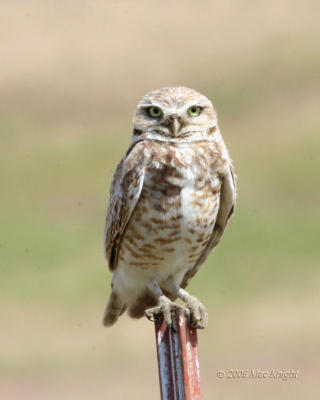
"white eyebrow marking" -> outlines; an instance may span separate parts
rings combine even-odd
[[[139,103],[139,107],[143,108],[147,107],[154,106],[158,107],[162,109],[165,107],[159,103],[150,101],[149,103]]]

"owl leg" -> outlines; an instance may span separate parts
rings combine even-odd
[[[172,318],[171,313],[174,309],[181,308],[185,310],[185,308],[178,305],[173,302],[167,297],[163,293],[161,289],[156,281],[152,281],[149,286],[149,289],[152,293],[157,299],[158,305],[155,307],[145,310],[145,314],[148,319],[155,322],[155,315],[163,314],[164,319],[169,327],[172,327]]]
[[[179,288],[178,292],[177,294],[179,298],[185,302],[187,307],[190,311],[191,321],[193,326],[198,329],[204,329],[206,326],[208,322],[208,314],[203,304],[195,297],[189,294],[188,292],[183,289]]]

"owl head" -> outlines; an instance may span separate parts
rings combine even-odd
[[[150,92],[145,95],[138,104],[134,118],[134,124],[133,139],[152,139],[175,142],[184,141],[194,141],[208,139],[208,135],[214,135],[217,127],[217,116],[212,104],[205,96],[192,89],[184,87],[165,87]]]

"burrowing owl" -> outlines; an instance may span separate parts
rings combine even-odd
[[[232,162],[218,128],[216,112],[208,99],[194,90],[184,87],[167,87],[150,92],[144,96],[137,106],[131,145],[118,166],[112,182],[106,220],[105,237],[106,255],[112,275],[112,292],[103,317],[104,326],[111,326],[126,309],[131,317],[138,318],[145,314],[152,321],[156,314],[162,313],[168,325],[172,324],[171,309],[178,306],[173,302],[178,298],[184,301],[189,312],[191,323],[198,328],[204,328],[208,318],[206,310],[199,300],[187,293],[184,289],[206,259],[213,248],[217,245],[234,210],[236,193]]]

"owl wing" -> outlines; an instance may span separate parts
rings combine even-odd
[[[111,185],[109,201],[106,218],[105,233],[105,254],[111,271],[114,271],[117,265],[117,257],[122,236],[140,196],[144,179],[144,166],[139,164],[139,151],[135,151],[135,143],[129,149],[124,157],[119,164],[113,177]]]
[[[208,256],[211,251],[216,247],[220,240],[228,223],[228,222],[234,211],[236,196],[235,174],[232,165],[229,165],[225,174],[222,178],[222,182],[220,190],[220,199],[216,222],[209,240],[203,252],[197,260],[195,266],[191,270],[187,272],[182,282],[181,286],[182,288],[186,287],[190,280],[196,273],[200,267],[204,262]]]

